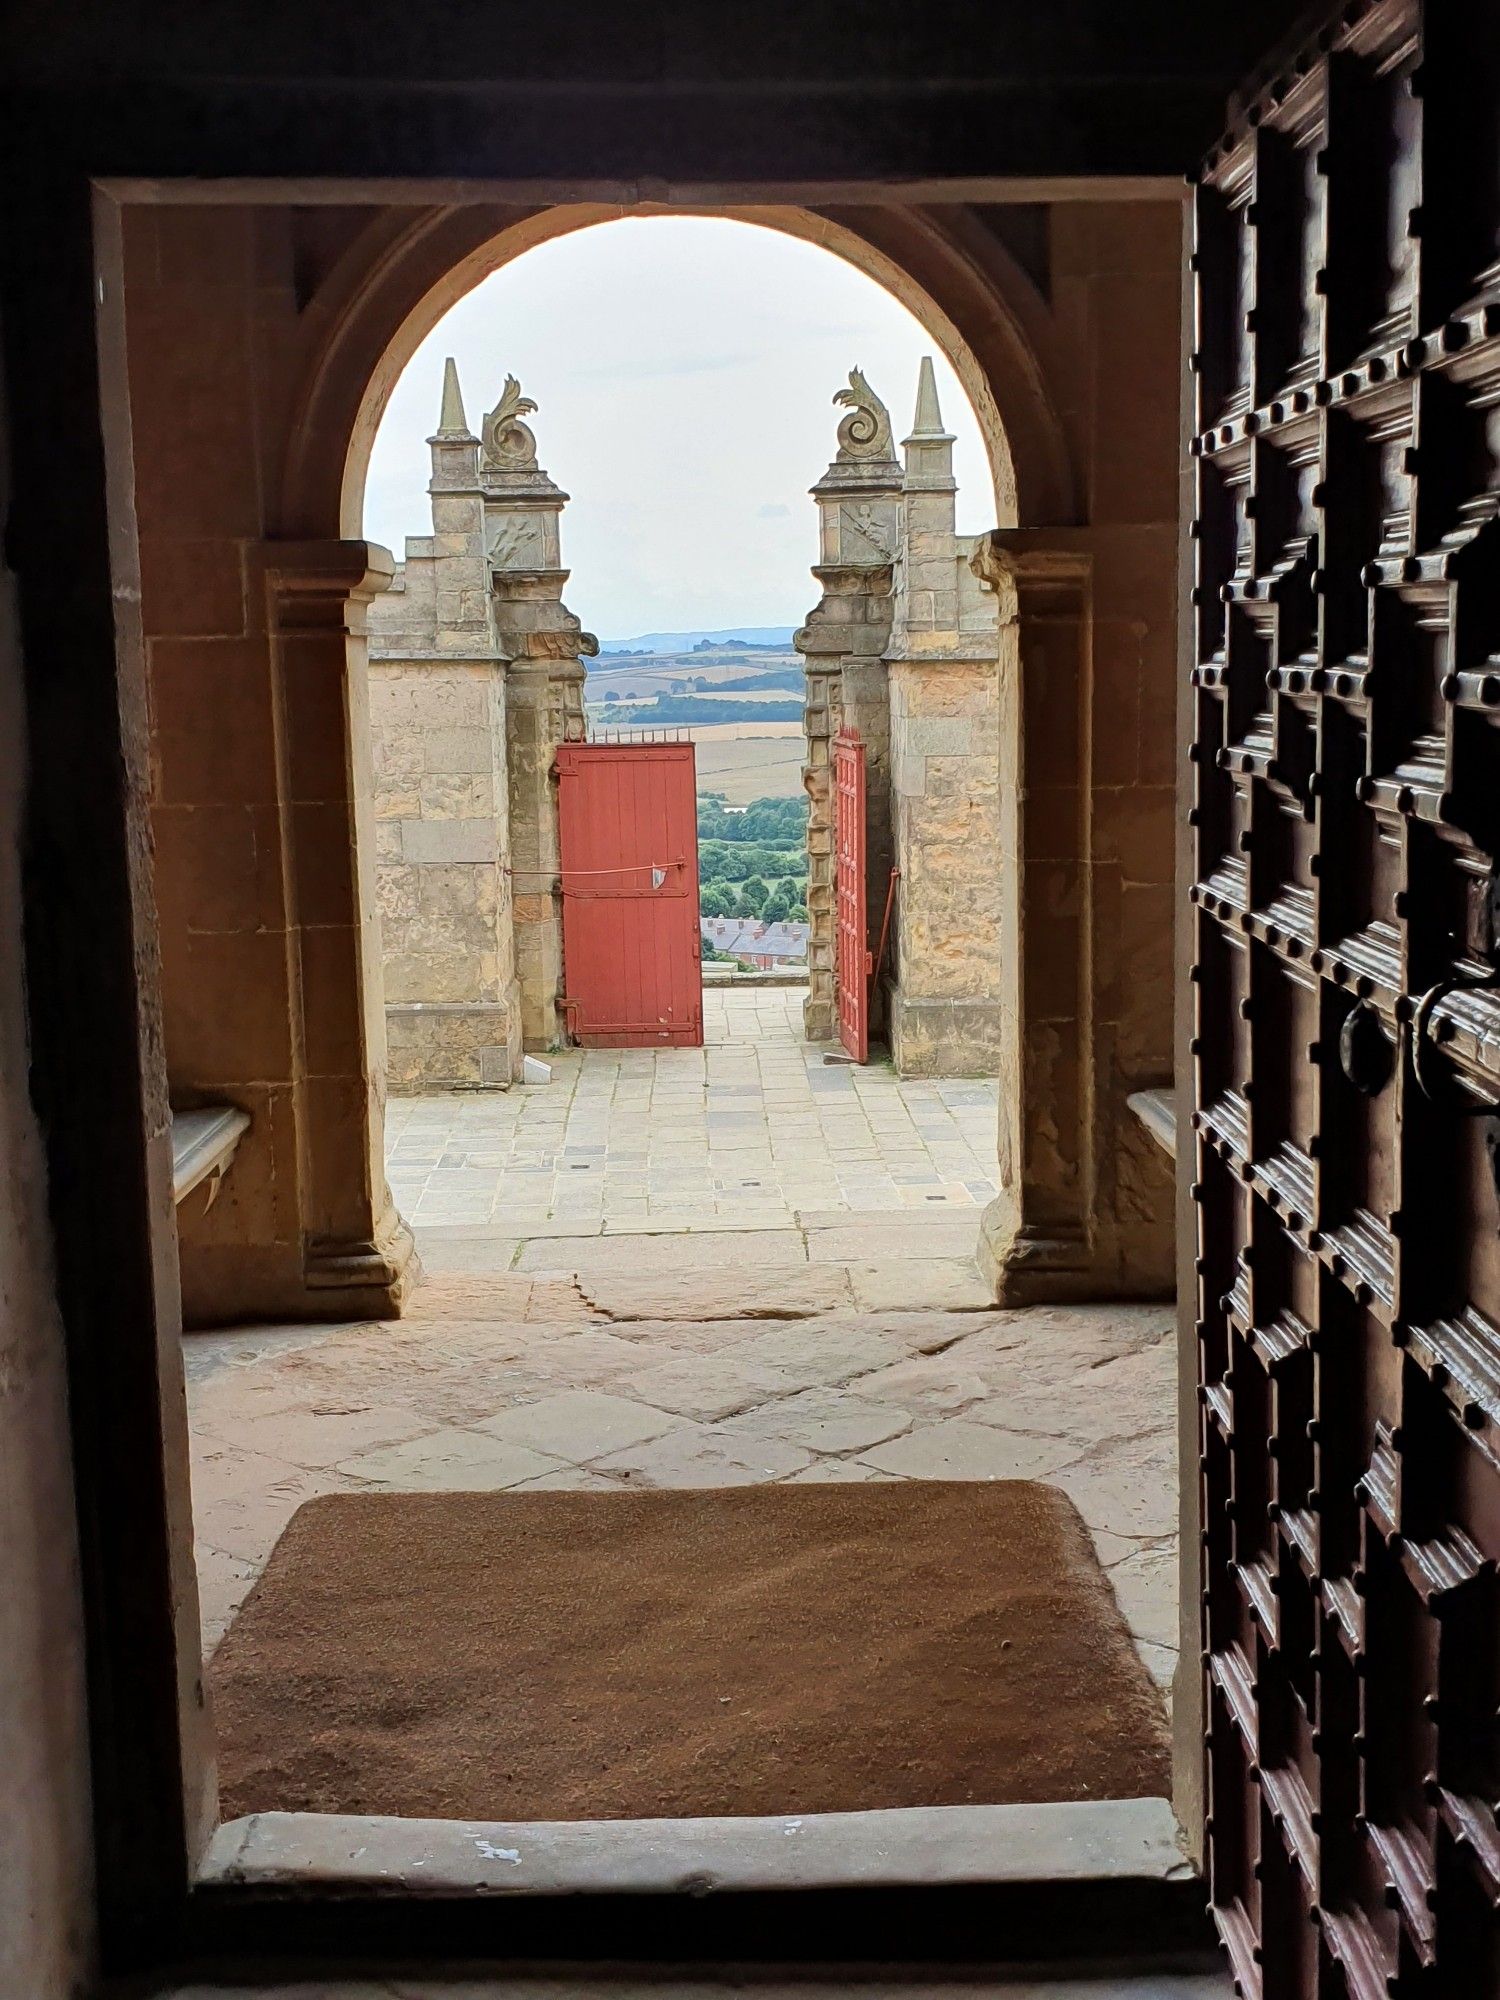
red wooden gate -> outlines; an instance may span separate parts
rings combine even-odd
[[[699,1046],[703,1041],[694,746],[690,744],[564,744],[556,752],[563,907],[564,1005],[573,1037],[584,1046]]]
[[[868,1058],[870,959],[867,944],[865,746],[855,730],[841,730],[834,738],[834,778],[837,942],[836,983],[840,1040],[847,1054],[863,1064]]]

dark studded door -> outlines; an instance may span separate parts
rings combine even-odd
[[[1239,1992],[1272,2000],[1497,1994],[1497,1558],[1500,1554],[1500,915],[1495,869],[1500,810],[1500,12],[1496,0],[1346,6],[1314,43],[1251,88],[1197,187],[1195,521],[1192,961],[1208,1848],[1212,1900]]]

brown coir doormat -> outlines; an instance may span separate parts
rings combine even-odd
[[[1162,1705],[1134,1650],[1082,1523],[1065,1495],[1040,1483],[900,1482],[671,1491],[331,1495],[302,1506],[210,1664],[224,1816],[269,1809],[502,1820],[739,1815],[1167,1794],[1168,1750]]]

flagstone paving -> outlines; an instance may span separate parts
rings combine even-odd
[[[1164,1687],[1176,1663],[1175,1341],[1167,1305],[996,1308],[973,1260],[980,1208],[995,1194],[995,1085],[901,1082],[887,1069],[829,1065],[800,1039],[800,990],[709,991],[704,1050],[573,1052],[556,1058],[550,1086],[392,1103],[387,1130],[392,1187],[416,1231],[422,1274],[400,1322],[191,1334],[185,1344],[204,1647],[216,1644],[298,1505],[330,1491],[612,1489],[820,1480],[1042,1478],[1069,1491],[1088,1525],[1144,1661]]]
[[[609,1318],[564,1277],[428,1276],[401,1322],[190,1335],[186,1352],[204,1646],[216,1643],[297,1506],[326,1491],[672,1487],[811,1480],[1042,1478],[1070,1493],[1088,1525],[1145,1662],[1163,1685],[1176,1663],[1174,1332],[1169,1307],[1130,1305],[862,1312],[847,1307],[796,1318]]]
[[[825,1060],[825,1048],[801,1040],[802,988],[705,990],[705,1045],[698,1049],[564,1051],[551,1057],[552,1081],[542,1086],[391,1100],[387,1110],[388,1173],[397,1205],[416,1227],[495,1228],[507,1239],[693,1228],[794,1230],[807,1213],[964,1212],[972,1223],[997,1190],[997,1084],[993,1081],[903,1081],[881,1060],[863,1067]]]

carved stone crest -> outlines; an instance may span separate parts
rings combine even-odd
[[[541,520],[535,517],[520,517],[504,522],[496,531],[490,546],[490,562],[494,568],[502,570],[527,570],[541,566],[544,561],[544,539]]]
[[[522,395],[518,379],[512,375],[507,375],[501,397],[494,408],[484,418],[482,428],[483,461],[486,466],[505,471],[535,470],[537,466],[536,441],[533,432],[521,419],[537,410],[535,401]]]
[[[893,448],[893,434],[888,410],[857,367],[850,370],[848,387],[835,392],[832,401],[848,410],[838,426],[838,461],[891,459]]]
[[[841,554],[845,560],[892,560],[894,553],[894,523],[885,521],[874,506],[866,504],[846,505],[842,511]]]

